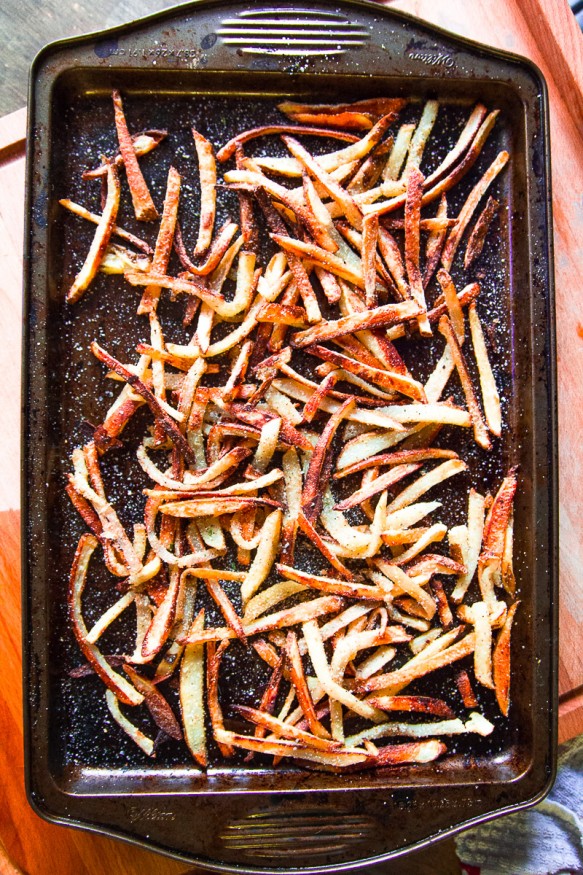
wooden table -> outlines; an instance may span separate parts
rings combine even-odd
[[[578,298],[583,272],[583,155],[580,148],[583,125],[583,39],[565,0],[504,0],[493,9],[491,0],[448,0],[447,4],[428,0],[396,0],[391,5],[462,35],[530,57],[543,71],[549,87],[551,114],[557,298],[557,325],[561,475],[560,527],[561,589],[560,612],[560,741],[583,732],[583,649],[579,644],[583,629],[583,600],[579,583],[583,566],[583,450],[580,437],[583,421],[580,386],[583,380],[583,296]],[[3,681],[0,688],[0,875],[23,871],[31,875],[100,875],[174,875],[188,871],[184,865],[113,840],[45,823],[31,811],[24,796],[22,751],[19,532],[20,348],[22,249],[24,198],[24,109],[0,119],[0,314],[0,407],[3,417],[3,444],[0,465],[0,577],[2,584],[2,610],[0,614],[0,663]],[[460,872],[451,840],[399,863],[378,867],[387,875],[415,872],[443,875]]]

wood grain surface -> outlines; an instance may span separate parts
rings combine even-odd
[[[428,0],[396,0],[390,5],[471,38],[530,57],[542,70],[548,82],[551,111],[557,307],[561,479],[560,484],[561,522],[560,682],[561,702],[560,731],[561,741],[583,731],[583,649],[579,644],[583,627],[583,601],[580,584],[583,555],[581,524],[583,517],[583,449],[581,445],[579,416],[583,370],[583,297],[579,287],[583,269],[583,155],[580,142],[583,125],[583,41],[565,0],[503,0],[493,12],[491,0],[448,0],[447,4]],[[0,661],[4,678],[0,692],[0,875],[22,872],[31,875],[167,875],[196,871],[159,855],[92,834],[45,823],[28,806],[23,789],[19,541],[20,338],[22,273],[22,232],[24,209],[24,110],[0,120],[0,374],[0,404],[3,416],[0,492],[0,578],[3,596],[0,617]],[[460,872],[451,839],[401,862],[375,867],[370,873],[453,875]]]

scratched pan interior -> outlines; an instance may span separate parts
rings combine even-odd
[[[553,773],[555,705],[554,423],[552,300],[543,84],[530,69],[489,55],[481,68],[459,63],[462,43],[359,2],[320,9],[347,9],[383,43],[411,45],[422,56],[427,35],[447,56],[456,48],[460,75],[453,76],[449,65],[437,65],[427,73],[410,53],[383,66],[367,43],[355,65],[318,60],[287,66],[273,57],[262,65],[239,54],[231,70],[223,54],[213,60],[211,34],[238,7],[204,3],[154,19],[143,45],[154,45],[153,35],[183,50],[185,29],[191,15],[199,45],[211,43],[205,69],[165,69],[165,55],[156,55],[156,67],[118,48],[106,52],[97,48],[108,43],[73,43],[74,64],[63,47],[38,66],[33,87],[29,176],[24,492],[25,703],[27,716],[27,778],[30,801],[47,817],[143,842],[206,865],[248,869],[310,868],[384,858],[461,825],[530,802],[546,789]],[[468,277],[484,284],[479,305],[487,323],[494,327],[494,358],[507,427],[491,454],[476,451],[469,436],[450,433],[445,441],[470,461],[471,476],[439,488],[447,525],[462,522],[469,485],[495,487],[510,464],[520,465],[520,490],[516,508],[516,571],[522,601],[513,639],[512,707],[507,721],[498,717],[492,693],[479,691],[480,705],[496,730],[489,739],[473,736],[448,739],[449,756],[439,763],[339,776],[281,765],[276,770],[260,760],[220,762],[211,746],[211,767],[205,775],[190,762],[184,744],[169,741],[153,762],[140,752],[109,717],[98,679],[72,680],[67,672],[82,661],[67,620],[65,593],[74,547],[84,528],[63,493],[71,451],[90,435],[84,422],[99,422],[120,387],[105,380],[87,348],[94,339],[124,361],[144,333],[143,320],[135,316],[137,297],[116,277],[98,276],[91,290],[73,309],[63,305],[64,288],[82,263],[93,233],[80,219],[64,215],[57,203],[61,196],[99,210],[99,186],[80,181],[80,172],[115,147],[110,90],[119,87],[132,131],[150,127],[168,128],[168,140],[141,163],[157,204],[161,202],[171,159],[185,180],[180,218],[191,243],[198,223],[196,166],[189,131],[192,124],[218,146],[241,129],[277,119],[276,103],[283,97],[326,101],[405,95],[413,100],[401,118],[418,117],[424,98],[439,97],[442,107],[423,168],[429,173],[448,150],[475,100],[502,111],[478,165],[458,187],[450,202],[453,214],[482,171],[502,147],[512,152],[508,170],[495,182],[494,193],[508,209],[502,210],[484,254]],[[224,659],[222,695],[228,721],[229,703],[255,704],[268,673],[235,642]],[[139,519],[144,482],[137,465],[127,466],[127,453],[109,453],[103,466],[111,502],[121,511],[122,522]],[[96,569],[85,606],[89,622],[112,602],[109,580]],[[457,701],[452,670],[417,682],[414,691]],[[432,351],[425,341],[406,350],[415,376],[426,378],[442,344]],[[178,343],[187,337],[180,325],[181,305],[163,300],[161,320]],[[130,626],[122,621],[102,640],[105,652],[124,652]],[[156,229],[133,223],[126,189],[119,222],[153,242]],[[219,217],[237,216],[236,196],[223,193]],[[147,425],[140,413],[125,435],[131,447]],[[253,143],[249,151],[275,147],[273,138]],[[334,145],[320,141],[309,145],[321,152]],[[301,364],[308,373],[314,361],[307,356]],[[284,857],[294,848],[293,866]]]

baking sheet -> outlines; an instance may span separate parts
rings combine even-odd
[[[490,454],[484,470],[494,487],[510,461],[521,465],[521,489],[517,509],[517,572],[520,580],[536,579],[536,561],[550,563],[537,547],[540,493],[535,492],[541,459],[549,469],[549,448],[542,446],[535,396],[548,392],[547,361],[534,346],[530,315],[539,306],[530,269],[537,240],[537,218],[532,205],[532,134],[515,88],[502,81],[465,81],[447,85],[405,78],[347,77],[296,73],[293,77],[266,72],[169,76],[162,70],[66,70],[51,93],[50,130],[45,140],[47,217],[44,269],[45,286],[33,295],[32,305],[46,304],[46,320],[32,325],[32,340],[45,330],[42,356],[32,356],[31,389],[43,382],[46,394],[40,401],[46,429],[35,433],[30,449],[37,448],[44,457],[47,488],[43,510],[30,480],[30,526],[47,541],[33,545],[44,566],[41,574],[49,621],[42,640],[38,622],[30,645],[42,668],[42,698],[50,704],[42,732],[50,747],[50,773],[66,794],[114,796],[162,789],[166,793],[231,791],[235,789],[273,790],[448,786],[501,783],[518,778],[536,757],[536,672],[530,653],[549,654],[546,633],[552,623],[546,592],[535,587],[524,601],[514,643],[514,674],[522,678],[505,731],[496,730],[493,738],[453,742],[458,754],[445,764],[347,776],[305,774],[282,768],[277,774],[257,767],[219,766],[205,779],[187,760],[184,747],[168,745],[152,764],[106,718],[98,681],[69,681],[66,670],[80,660],[67,624],[64,603],[64,575],[82,525],[61,494],[71,448],[87,436],[81,421],[98,422],[108,406],[107,395],[120,390],[105,383],[101,366],[91,360],[86,349],[93,338],[123,360],[143,330],[134,314],[137,297],[116,278],[100,276],[82,302],[70,310],[63,305],[64,278],[74,274],[93,235],[81,220],[63,216],[54,204],[65,195],[91,207],[88,185],[78,183],[78,173],[102,151],[110,152],[115,142],[109,93],[113,83],[123,91],[131,128],[169,127],[170,140],[142,162],[156,200],[160,202],[171,155],[196,200],[196,173],[189,131],[192,123],[218,145],[243,127],[273,117],[277,95],[323,99],[407,94],[420,100],[436,93],[446,104],[438,125],[461,120],[476,98],[504,110],[478,166],[456,190],[453,208],[501,146],[508,147],[513,156],[510,170],[497,183],[508,206],[508,221],[502,218],[494,245],[476,267],[485,273],[482,299],[487,305],[487,321],[496,319],[497,361],[509,428],[500,451]],[[103,469],[113,466],[112,493],[126,492],[126,470],[108,455]],[[96,597],[88,612],[109,603],[106,589],[97,583]],[[139,504],[140,477],[131,488],[127,510]],[[433,138],[445,154],[452,130]],[[458,501],[450,502],[457,522],[464,517]],[[440,492],[455,498],[461,491],[453,484]],[[483,474],[471,459],[477,485],[483,486]],[[535,235],[520,233],[526,220]],[[113,287],[121,291],[111,306]],[[409,110],[419,115],[420,103]]]

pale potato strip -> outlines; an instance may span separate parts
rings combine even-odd
[[[280,418],[274,418],[266,423],[261,430],[261,435],[251,464],[254,471],[264,474],[276,450],[278,443],[280,430],[282,422]]]
[[[424,723],[411,724],[400,722],[382,723],[346,738],[346,745],[357,746],[367,739],[372,740],[384,737],[399,736],[405,736],[421,738],[435,736],[468,734],[466,733],[488,734],[494,729],[493,725],[475,711],[476,715],[489,725],[485,727],[480,720],[476,721],[472,714],[465,724],[460,718]]]
[[[494,685],[492,674],[492,629],[490,621],[490,612],[487,602],[475,602],[470,609],[475,631],[474,668],[476,680],[484,686],[493,689]]]
[[[121,188],[118,174],[114,166],[108,163],[107,168],[107,195],[105,205],[94,235],[90,248],[84,263],[67,293],[67,300],[70,304],[78,301],[89,286],[97,273],[102,259],[107,249],[110,237],[116,225],[116,221],[119,205]]]
[[[383,172],[383,180],[387,181],[398,179],[410,145],[415,128],[415,124],[404,124],[400,127],[390,155]]]
[[[345,445],[340,452],[337,461],[337,469],[341,470],[366,459],[398,444],[423,427],[423,423],[400,433],[379,434],[378,432],[366,432],[354,438]]]
[[[106,702],[111,715],[115,721],[132,740],[149,756],[154,756],[154,742],[139,729],[127,719],[120,709],[118,700],[114,693],[108,689],[105,694]]]
[[[274,563],[278,550],[282,519],[282,511],[278,509],[269,514],[264,523],[255,557],[244,582],[241,588],[241,596],[244,606],[261,586],[269,574]]]
[[[302,422],[302,415],[293,404],[287,396],[280,392],[271,385],[267,390],[265,395],[265,399],[271,409],[281,417],[289,421],[292,425],[296,426]]]
[[[424,390],[428,403],[435,403],[439,401],[455,368],[453,357],[449,346],[446,344],[442,355],[434,369],[425,383]]]
[[[412,168],[420,168],[424,150],[436,120],[439,107],[439,102],[435,100],[429,100],[425,105],[419,121],[411,140],[408,151],[407,161],[402,176],[407,177]]]
[[[276,584],[261,592],[256,595],[247,602],[243,615],[243,622],[249,623],[266,612],[271,608],[293,595],[306,591],[309,588],[303,584],[291,580],[287,580]]]
[[[490,431],[496,436],[500,437],[502,427],[500,398],[488,356],[487,349],[481,324],[476,308],[476,304],[472,303],[469,308],[469,318],[470,332],[479,374],[485,418]]]
[[[455,364],[462,387],[473,426],[474,438],[477,444],[484,449],[491,450],[491,444],[486,423],[483,416],[465,359],[451,322],[448,317],[442,316],[439,323],[439,331],[445,338]]]
[[[402,565],[410,561],[422,552],[428,546],[432,543],[443,540],[447,532],[447,527],[441,523],[436,523],[423,532],[415,541],[410,548],[397,556],[394,560],[395,564]]]
[[[205,711],[204,701],[205,697],[204,644],[186,644],[181,662],[179,680],[179,695],[185,741],[192,755],[201,766],[205,766],[207,761],[206,742]],[[204,629],[204,616],[201,612],[194,622],[193,629],[198,631]]]
[[[409,595],[418,602],[428,619],[432,619],[436,612],[436,606],[432,597],[420,586],[411,579],[407,573],[397,566],[385,560],[377,559],[374,563],[379,570],[391,583],[397,585],[401,591]],[[387,595],[391,595],[392,587],[386,589]]]
[[[467,543],[466,552],[462,552],[463,562],[466,567],[466,572],[457,579],[456,585],[451,595],[451,600],[455,603],[461,603],[476,572],[482,544],[485,514],[485,500],[483,496],[471,488],[468,501]]]
[[[432,185],[451,168],[474,141],[487,115],[487,108],[478,102],[472,111],[453,149],[448,153],[440,164],[430,175],[427,179],[427,184]]]
[[[261,296],[257,295],[253,303],[247,312],[243,321],[240,326],[224,338],[210,345],[204,356],[211,358],[222,354],[232,348],[246,338],[256,326],[257,322],[257,316],[264,303]]]
[[[389,662],[393,659],[397,652],[396,648],[389,645],[383,645],[376,648],[375,652],[364,659],[355,666],[355,677],[365,679],[375,674],[379,671]]]
[[[135,592],[129,591],[114,603],[94,624],[85,637],[86,641],[91,644],[95,644],[100,637],[112,622],[116,619],[133,603],[135,596]]]
[[[359,715],[375,722],[381,722],[384,718],[384,713],[364,702],[334,681],[331,672],[326,655],[319,627],[315,620],[310,620],[302,624],[302,629],[309,655],[317,677],[325,691],[331,698],[341,703]]]
[[[441,502],[435,501],[425,502],[413,503],[399,510],[388,512],[385,523],[387,528],[399,530],[407,529],[413,526],[430,513],[442,506]]]

